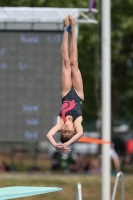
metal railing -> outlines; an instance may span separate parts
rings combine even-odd
[[[82,200],[82,193],[81,184],[79,183],[77,183],[76,192],[76,200]]]
[[[121,196],[121,200],[124,200],[124,194],[125,186],[124,177],[124,173],[122,172],[118,172],[116,176],[116,178],[114,187],[113,191],[112,198],[111,200],[115,200],[116,194],[118,183],[120,177],[121,175],[122,181],[122,187]]]

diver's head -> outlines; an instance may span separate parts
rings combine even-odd
[[[66,120],[62,128],[61,133],[60,139],[62,143],[64,143],[71,139],[74,135],[75,135],[76,131],[74,127],[73,121],[71,116],[68,116],[66,119]]]

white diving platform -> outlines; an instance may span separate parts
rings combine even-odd
[[[4,200],[17,198],[36,195],[47,193],[61,191],[62,189],[63,188],[55,187],[39,187],[23,186],[13,186],[11,187],[6,187],[0,188],[0,200]]]

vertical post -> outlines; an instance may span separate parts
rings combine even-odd
[[[102,61],[102,108],[102,139],[105,140],[110,140],[111,136],[109,135],[111,135],[110,130],[111,132],[111,79],[110,81],[111,73],[110,66],[111,60],[110,49],[111,49],[110,45],[111,41],[110,36],[110,0],[102,0],[102,34]],[[102,198],[100,199],[105,200],[110,200],[110,151],[110,145],[106,144],[105,144],[103,145],[102,146]]]
[[[76,192],[76,200],[82,200],[82,193],[81,184],[79,183],[77,183]]]

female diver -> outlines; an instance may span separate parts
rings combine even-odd
[[[48,132],[46,136],[50,143],[55,147],[58,152],[62,153],[66,153],[71,151],[68,147],[68,146],[76,141],[83,135],[82,120],[83,120],[81,110],[80,108],[83,103],[84,97],[83,86],[82,77],[80,71],[78,67],[78,53],[76,40],[75,33],[75,20],[73,16],[69,15],[63,19],[63,30],[64,30],[61,47],[62,69],[61,79],[62,91],[61,95],[62,97],[62,106],[58,117],[57,118],[57,122],[55,126]],[[60,139],[62,143],[60,144],[56,143],[56,142],[53,136],[60,131],[61,133]],[[68,46],[68,36],[70,32],[70,43]]]

